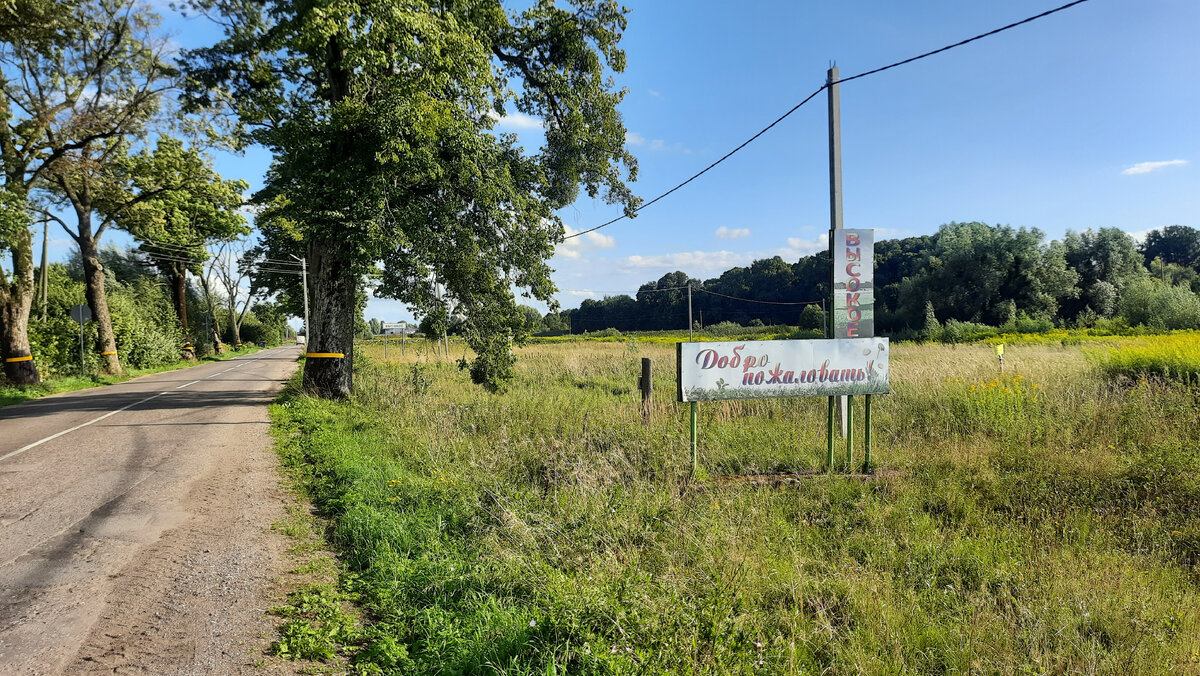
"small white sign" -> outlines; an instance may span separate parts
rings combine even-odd
[[[889,393],[889,338],[836,339],[677,343],[678,379],[678,399],[683,402],[736,399],[873,394]]]

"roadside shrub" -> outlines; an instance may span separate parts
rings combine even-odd
[[[175,314],[160,290],[144,278],[127,286],[111,289],[108,298],[119,355],[123,364],[133,368],[150,368],[173,363],[179,359],[179,347],[183,343],[184,335],[176,320]]]

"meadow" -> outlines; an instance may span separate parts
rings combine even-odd
[[[292,656],[317,657],[358,673],[641,674],[1200,673],[1200,390],[1196,387],[1197,335],[1009,345],[1001,373],[992,345],[893,345],[891,394],[874,398],[874,474],[823,472],[825,400],[791,399],[705,403],[699,406],[700,476],[692,477],[687,407],[674,401],[674,348],[662,342],[560,341],[521,348],[516,381],[506,394],[487,394],[451,361],[410,340],[404,357],[377,344],[360,345],[354,399],[336,403],[305,396],[293,385],[272,409],[283,463],[326,520],[328,542],[338,552],[339,572],[331,586],[300,589],[279,613],[286,616],[276,651]],[[641,357],[655,359],[651,422],[643,424],[637,381]]]

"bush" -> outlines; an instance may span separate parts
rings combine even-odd
[[[1171,286],[1151,278],[1136,280],[1126,290],[1119,303],[1119,315],[1131,325],[1143,325],[1159,329],[1177,330],[1182,329],[1200,329],[1200,298],[1185,285]]]
[[[962,322],[952,319],[946,322],[937,335],[939,341],[945,343],[962,343],[975,342],[996,336],[1000,332],[996,328],[982,324],[969,322]]]
[[[146,276],[123,284],[109,279],[107,298],[119,357],[123,366],[138,369],[157,367],[177,362],[184,337],[172,307],[163,290]],[[50,291],[47,300],[46,321],[39,319],[40,312],[35,308],[30,323],[29,334],[32,352],[42,376],[46,378],[79,373],[80,347],[80,325],[70,318],[70,307],[84,303],[84,283],[69,278],[66,266],[55,264],[48,269]],[[97,326],[93,320],[84,324],[84,357],[88,373],[97,373],[101,365],[95,346]]]
[[[169,303],[165,301],[163,293],[147,279],[143,278],[127,286],[110,289],[108,299],[119,356],[124,365],[133,368],[151,368],[176,362],[179,358],[179,350],[184,338],[184,334]]]
[[[825,316],[823,310],[817,305],[810,304],[805,306],[801,313],[799,320],[799,329],[823,330],[825,326]]]
[[[1001,328],[1004,332],[1029,334],[1042,333],[1052,331],[1055,327],[1053,320],[1044,317],[1038,318],[1034,318],[1029,316],[1022,311],[1015,320]]]

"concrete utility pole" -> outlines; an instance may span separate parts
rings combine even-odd
[[[830,229],[828,237],[831,263],[830,272],[830,294],[835,293],[832,263],[834,243],[836,239],[836,231],[844,228],[843,213],[841,155],[840,110],[839,76],[837,67],[833,66],[827,70],[827,88],[829,131],[830,201]],[[835,408],[835,397],[830,396],[828,400],[827,460],[828,466],[832,470],[833,460],[833,443]],[[844,437],[848,434],[848,398],[844,396],[840,397],[841,420],[841,430]],[[834,337],[833,313],[829,311],[826,315],[826,338]]]
[[[311,332],[311,326],[309,322],[309,304],[308,295],[307,272],[306,259],[292,255],[292,257],[300,262],[302,266],[303,294],[304,302],[304,317],[305,339],[306,351],[309,351]]]
[[[844,228],[843,217],[842,189],[840,117],[840,99],[838,79],[838,68],[834,66],[828,70],[827,77],[828,95],[829,137],[830,171],[831,242],[832,244],[832,231]]]

